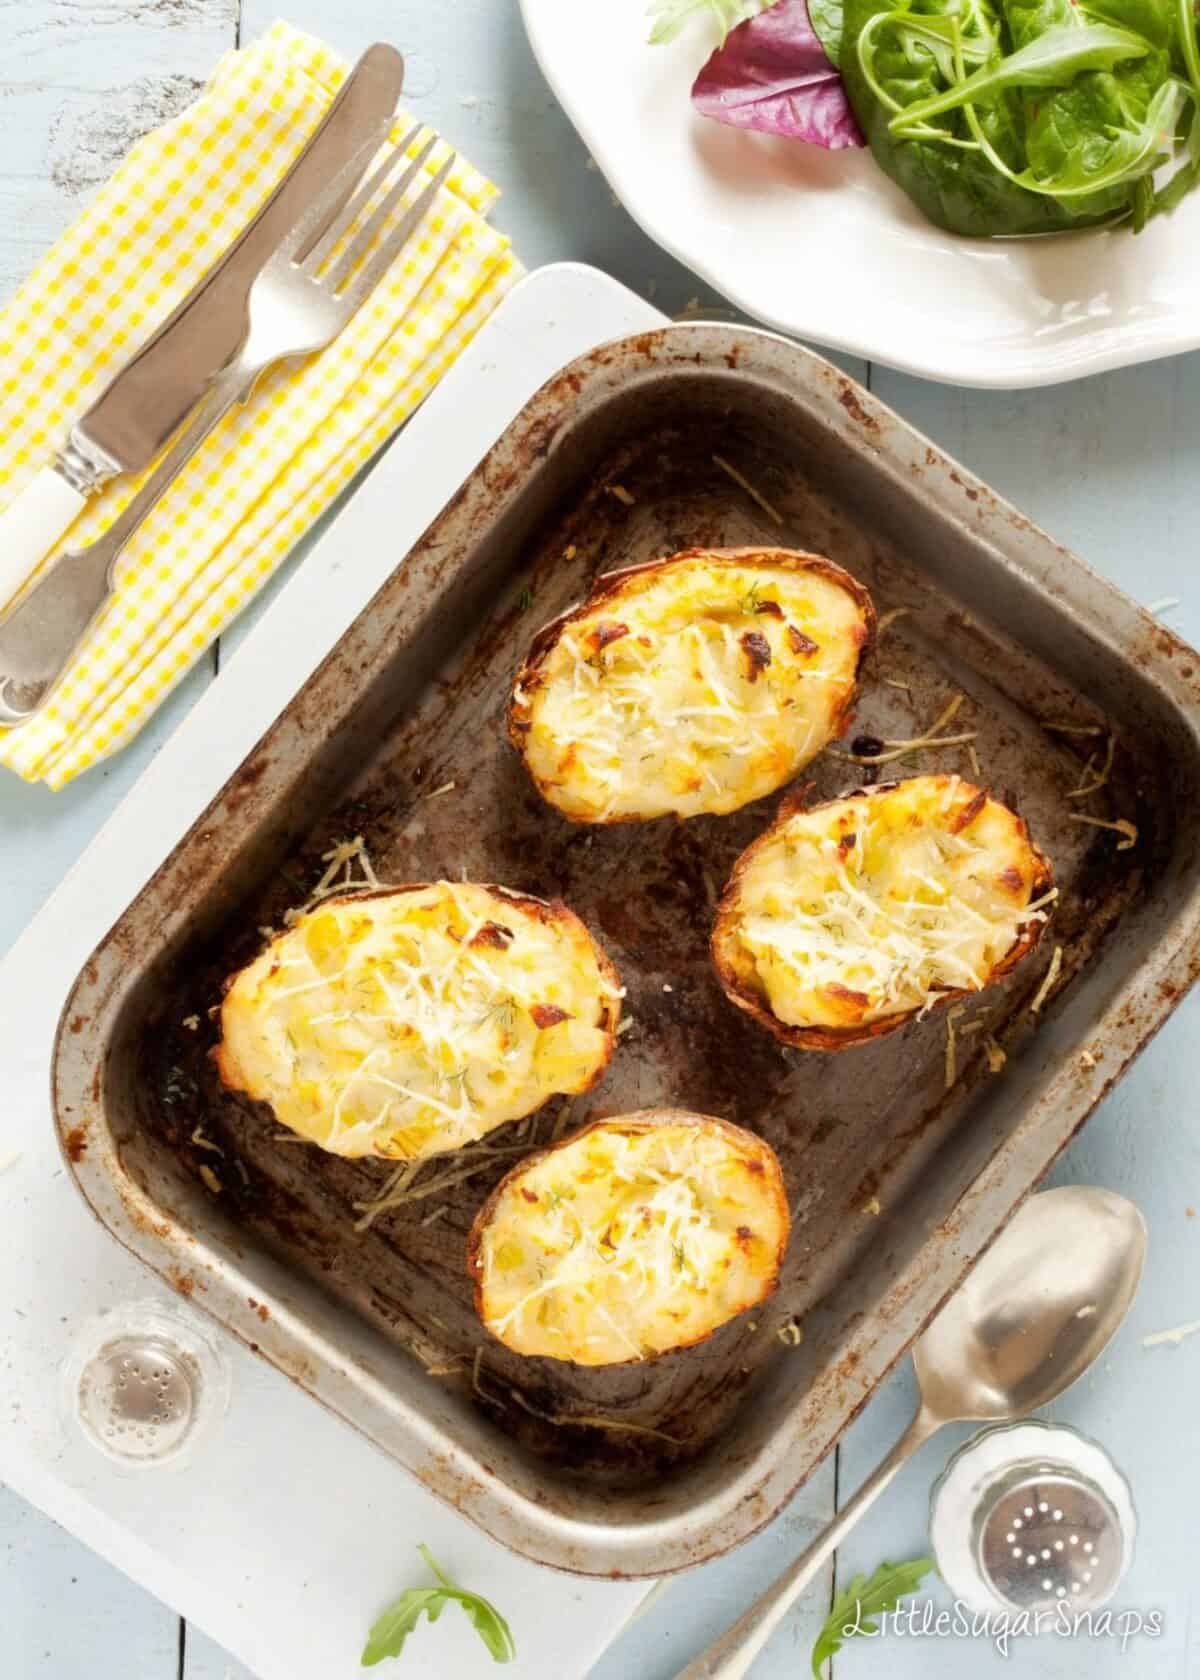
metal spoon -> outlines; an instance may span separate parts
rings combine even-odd
[[[729,1629],[677,1676],[677,1680],[742,1680],[789,1609],[826,1560],[914,1452],[944,1424],[957,1421],[998,1422],[1018,1419],[1056,1398],[1094,1362],[1125,1317],[1139,1282],[1147,1239],[1143,1217],[1130,1201],[1112,1192],[1091,1187],[1067,1187],[1038,1194],[1026,1202],[914,1345],[913,1356],[922,1401],[909,1429],[822,1535]]]

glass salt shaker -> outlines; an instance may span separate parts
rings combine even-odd
[[[1058,1606],[1078,1613],[1097,1608],[1111,1598],[1130,1564],[1136,1531],[1136,1516],[1128,1482],[1103,1448],[1066,1425],[1027,1421],[983,1430],[954,1455],[932,1489],[930,1535],[938,1571],[954,1596],[972,1610],[983,1613],[1054,1612]]]
[[[219,1426],[227,1410],[230,1386],[229,1365],[219,1343],[198,1315],[167,1302],[143,1301],[124,1304],[96,1316],[82,1328],[61,1371],[61,1408],[65,1424],[121,1468],[132,1471],[165,1466],[181,1467]]]

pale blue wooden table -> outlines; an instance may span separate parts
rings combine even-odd
[[[1058,1167],[1057,1180],[1107,1183],[1137,1199],[1152,1229],[1148,1271],[1131,1319],[1093,1374],[1054,1411],[1103,1441],[1131,1476],[1143,1523],[1134,1568],[1119,1596],[1122,1607],[1163,1611],[1165,1632],[1122,1651],[1113,1639],[1019,1641],[1008,1661],[1011,1670],[1052,1680],[1182,1680],[1200,1673],[1194,1558],[1200,1467],[1195,1450],[1200,1336],[1178,1348],[1143,1349],[1143,1334],[1200,1317],[1200,1076],[1200,997],[1186,1003]],[[853,367],[878,394],[1143,602],[1180,597],[1170,622],[1193,641],[1200,639],[1200,589],[1194,581],[1200,459],[1200,357],[1192,356],[1049,391],[1013,395],[955,392],[876,368]],[[261,31],[276,15],[272,0],[12,0],[0,14],[0,292],[8,292],[141,131],[187,102],[222,50]],[[702,290],[691,276],[650,245],[614,202],[534,67],[511,0],[294,0],[288,16],[352,54],[376,37],[393,40],[409,54],[409,101],[504,186],[498,218],[530,267],[563,257],[591,261],[674,312]],[[244,1680],[244,1670],[126,1579],[0,1487],[0,1676],[16,1680]],[[854,1488],[903,1427],[912,1404],[912,1379],[903,1370],[880,1393],[790,1514],[730,1558],[674,1582],[599,1665],[595,1680],[665,1680],[799,1549],[843,1492]],[[133,751],[59,796],[0,781],[0,952],[9,945],[215,673],[216,658],[174,697]],[[924,1549],[927,1492],[956,1439],[950,1434],[927,1447],[863,1525],[838,1562],[837,1577]],[[886,1670],[894,1680],[968,1680],[1000,1673],[1004,1659],[983,1642],[893,1639],[855,1642],[834,1667],[847,1680]],[[781,1632],[756,1671],[766,1680],[798,1680],[830,1598],[828,1574]]]

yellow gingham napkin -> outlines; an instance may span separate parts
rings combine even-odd
[[[235,411],[207,441],[123,553],[115,595],[43,714],[19,730],[0,732],[0,764],[56,789],[123,746],[279,565],[296,541],[441,377],[521,272],[507,241],[483,220],[497,190],[460,157],[432,211],[376,291],[328,351],[266,375],[246,408]],[[278,22],[258,43],[223,58],[203,94],[175,120],[145,137],[0,314],[0,509],[56,454],[71,425],[253,216],[327,109],[347,71],[341,60],[320,42]],[[81,547],[108,528],[142,481],[122,478],[89,504],[60,547]],[[396,142],[413,124],[402,110],[392,133]],[[431,173],[447,153],[440,144],[424,167]]]

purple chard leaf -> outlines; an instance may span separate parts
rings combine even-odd
[[[832,149],[866,144],[850,105],[840,73],[831,62],[812,25],[806,0],[776,0],[774,6],[736,26],[702,69],[692,89],[693,104],[705,116],[727,125],[798,139]]]

